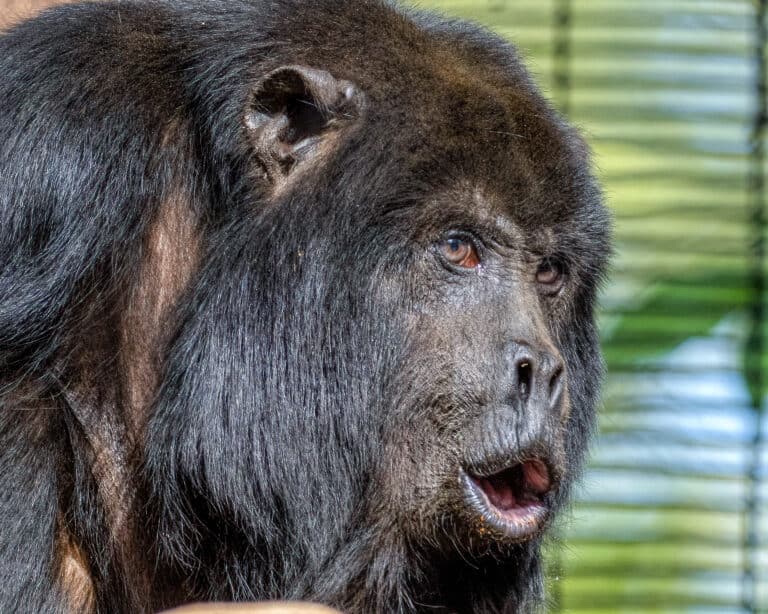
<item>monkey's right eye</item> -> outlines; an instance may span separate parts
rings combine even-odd
[[[474,242],[471,238],[463,236],[451,236],[441,241],[438,245],[438,249],[447,262],[454,266],[466,269],[473,269],[480,265],[480,259],[477,248]]]

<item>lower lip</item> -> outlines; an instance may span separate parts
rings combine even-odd
[[[461,479],[464,489],[466,502],[469,507],[479,513],[476,521],[480,523],[478,529],[479,533],[488,533],[499,539],[515,542],[525,541],[539,534],[543,529],[549,515],[548,508],[544,503],[534,502],[507,510],[500,510],[491,503],[485,493],[472,477],[462,471]]]

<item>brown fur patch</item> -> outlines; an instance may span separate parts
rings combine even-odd
[[[122,394],[129,431],[135,435],[140,433],[159,383],[162,357],[174,328],[174,317],[178,301],[196,270],[199,260],[199,241],[194,216],[188,199],[181,191],[164,200],[145,238],[138,280],[131,292],[121,327],[121,363],[123,367]]]
[[[145,234],[132,287],[128,288],[122,308],[116,309],[117,319],[105,318],[97,324],[98,329],[90,332],[75,370],[78,375],[62,393],[79,426],[78,432],[87,446],[90,468],[97,485],[100,501],[108,527],[116,565],[132,578],[132,583],[138,592],[150,590],[150,574],[143,566],[137,518],[132,512],[136,490],[136,473],[142,429],[161,377],[162,357],[175,325],[175,307],[197,266],[199,246],[195,218],[188,198],[179,190],[163,201]],[[93,600],[87,562],[83,552],[66,532],[61,532],[59,574],[63,589],[71,598],[73,612],[89,611],[86,607]],[[109,358],[116,355],[117,363]]]
[[[83,614],[94,611],[95,605],[95,597],[93,583],[87,558],[81,547],[76,543],[68,530],[64,527],[60,527],[58,536],[57,551],[58,569],[57,573],[59,589],[64,596],[69,606],[70,611]]]

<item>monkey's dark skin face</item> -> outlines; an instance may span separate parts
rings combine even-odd
[[[583,140],[538,93],[512,47],[481,28],[369,0],[125,3],[61,6],[0,36],[0,324],[0,492],[0,582],[0,611],[146,612],[196,600],[306,599],[351,612],[531,612],[543,603],[540,544],[580,474],[593,424],[602,366],[592,311],[609,251],[609,222]]]

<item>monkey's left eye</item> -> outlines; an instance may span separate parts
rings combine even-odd
[[[463,236],[451,236],[441,241],[438,246],[441,255],[451,264],[458,267],[468,269],[476,268],[480,263],[480,259],[477,248],[474,242],[471,238]]]
[[[564,265],[560,262],[554,259],[546,258],[539,265],[536,274],[536,280],[539,285],[546,293],[553,294],[557,293],[563,287],[565,276]]]

